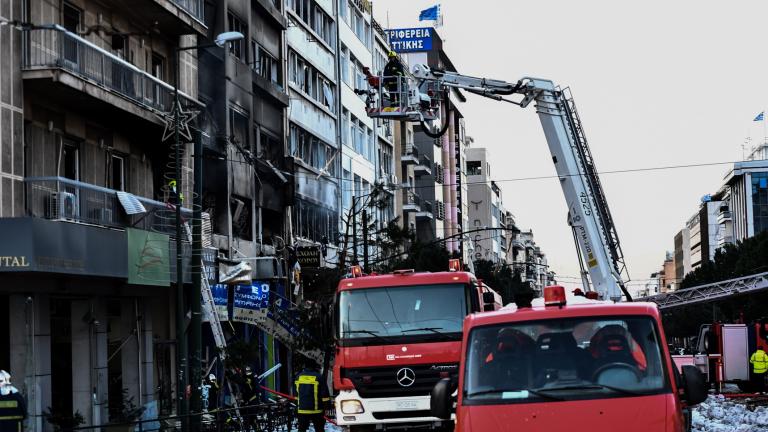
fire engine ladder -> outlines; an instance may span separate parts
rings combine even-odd
[[[636,299],[638,301],[647,301],[656,303],[661,310],[668,309],[716,300],[724,299],[729,297],[744,294],[751,294],[759,291],[768,289],[768,272],[757,274],[689,288],[662,294]]]
[[[625,275],[629,280],[624,257],[617,232],[598,174],[575,103],[569,89],[562,90],[563,106],[568,121],[579,158],[584,172],[582,174],[593,198],[603,238],[611,256],[610,257],[617,275]],[[624,291],[623,280],[617,281]]]
[[[219,349],[219,357],[223,364],[226,357],[226,350],[227,346],[226,339],[222,326],[215,308],[215,304],[209,281],[205,272],[201,271],[201,292],[203,313],[207,318],[210,325],[216,347]],[[185,222],[184,226],[187,239],[192,244],[192,233],[189,224]],[[235,409],[236,418],[242,418],[239,409],[236,397],[232,397],[232,402]],[[235,394],[232,387],[231,381],[227,379],[227,386],[231,396]],[[199,265],[204,269],[204,263],[201,258]]]

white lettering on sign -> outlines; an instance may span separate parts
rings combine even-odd
[[[0,267],[28,267],[31,265],[27,261],[27,256],[0,256]]]

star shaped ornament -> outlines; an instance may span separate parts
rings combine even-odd
[[[178,114],[178,127],[179,135],[188,141],[192,141],[192,135],[190,131],[189,125],[192,120],[197,117],[200,111],[194,110],[185,110],[181,105],[181,101],[175,101],[173,104],[170,112],[158,116],[164,121],[165,125],[161,141],[165,141],[174,136],[177,125],[176,122],[176,117]]]

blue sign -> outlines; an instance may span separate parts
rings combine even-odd
[[[387,30],[390,45],[393,51],[400,53],[426,51],[432,50],[432,42],[433,28],[413,28],[395,29]]]
[[[233,320],[250,324],[255,324],[259,322],[263,322],[266,317],[269,304],[269,294],[270,288],[268,282],[264,282],[254,281],[252,285],[239,285],[235,287],[233,299]]]

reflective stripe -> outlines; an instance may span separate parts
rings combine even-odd
[[[3,420],[22,420],[23,418],[23,416],[0,416],[0,421]]]
[[[18,401],[14,400],[7,400],[3,401],[0,401],[0,409],[3,408],[17,408],[18,406]]]

